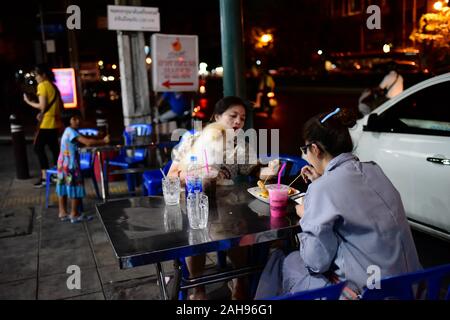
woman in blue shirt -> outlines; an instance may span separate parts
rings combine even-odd
[[[353,144],[348,130],[355,122],[346,111],[338,108],[334,112],[317,116],[309,120],[304,126],[303,137],[306,143],[301,149],[310,164],[302,169],[302,175],[306,181],[311,181],[304,199],[304,205],[297,206],[297,214],[301,217],[300,224],[302,231],[299,235],[300,248],[286,256],[281,250],[274,251],[261,277],[256,297],[261,298],[308,290],[322,287],[341,281],[347,281],[350,290],[357,294],[361,293],[367,286],[374,268],[378,268],[381,278],[417,270],[421,268],[415,246],[399,193],[377,164],[373,162],[365,163],[361,162],[352,154]]]

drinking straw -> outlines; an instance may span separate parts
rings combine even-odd
[[[288,188],[289,187],[297,180],[299,179],[297,178],[300,178],[302,174],[301,173],[289,184]]]
[[[166,178],[166,176],[163,170],[160,168],[160,170],[164,178],[165,180]]]
[[[207,155],[206,149],[204,149],[204,153],[206,168],[207,174],[209,177],[209,167]]]
[[[278,174],[278,188],[280,188],[281,180],[281,176],[286,166],[286,162],[284,163],[283,164]]]

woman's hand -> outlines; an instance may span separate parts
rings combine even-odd
[[[309,165],[306,165],[308,166],[304,166],[301,170],[301,173],[302,177],[306,184],[307,182],[308,184],[308,180],[312,182],[317,179],[321,176],[316,170],[315,168]]]
[[[221,167],[218,173],[218,178],[221,180],[227,180],[231,179],[231,174],[227,168],[225,167]]]
[[[303,218],[304,212],[304,205],[298,205],[294,208],[296,208],[296,212],[299,217],[302,218]]]
[[[274,177],[276,177],[280,168],[280,164],[279,159],[275,159],[277,160],[273,160],[268,163],[268,167],[264,167],[260,169],[260,173],[259,177],[261,180],[265,180]]]
[[[37,121],[40,122],[42,120],[43,116],[43,115],[40,111],[36,116]]]

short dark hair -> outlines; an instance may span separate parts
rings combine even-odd
[[[40,65],[36,65],[33,70],[35,73],[40,75],[43,76],[43,75],[47,77],[47,79],[51,81],[51,82],[55,82],[55,76],[53,72],[49,66],[45,64],[38,64]]]
[[[357,116],[356,113],[346,109],[341,109],[340,112],[332,116],[322,123],[322,122],[329,113],[322,113],[308,120],[303,128],[303,139],[311,143],[318,143],[320,147],[324,149],[334,157],[335,157],[342,153],[353,152],[353,143],[348,129],[355,125]]]
[[[69,127],[71,118],[75,117],[77,116],[81,118],[82,116],[82,115],[79,109],[66,109],[62,111],[61,115],[61,119],[65,127]]]
[[[218,101],[215,105],[214,111],[211,118],[211,122],[215,122],[215,116],[217,115],[221,115],[225,112],[230,108],[237,105],[243,106],[247,114],[247,108],[245,103],[244,100],[238,97],[234,96],[227,96]]]

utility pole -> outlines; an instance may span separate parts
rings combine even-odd
[[[42,57],[42,62],[44,63],[48,63],[47,54],[46,38],[45,36],[44,21],[42,3],[39,4],[39,5],[39,16],[40,20],[41,38],[42,43],[41,47]]]
[[[414,31],[417,27],[417,0],[413,0],[412,17],[413,29]],[[413,47],[415,47],[415,38],[413,41]]]
[[[222,62],[224,70],[223,78],[224,96],[237,96],[246,99],[246,91],[244,57],[243,34],[243,23],[242,4],[241,0],[220,0],[221,41],[222,45]],[[252,127],[253,125],[251,110],[248,110],[249,113],[247,117],[248,121],[245,127]]]
[[[406,46],[406,0],[402,0],[402,48],[404,49]]]
[[[77,102],[78,106],[84,116],[85,111],[84,109],[82,89],[81,81],[80,77],[79,54],[77,36],[77,30],[71,30],[67,29],[68,42],[68,46],[70,66],[74,69],[75,73],[75,77],[77,92],[78,93]],[[66,0],[65,5],[66,9],[71,3],[68,0]]]
[[[117,31],[117,35],[119,55],[120,78],[121,86],[122,106],[125,126],[134,123],[151,123],[151,113],[149,87],[149,83],[145,59],[145,54],[144,49],[145,45],[144,32],[135,32]],[[115,5],[126,5],[141,6],[141,0],[115,0]]]

